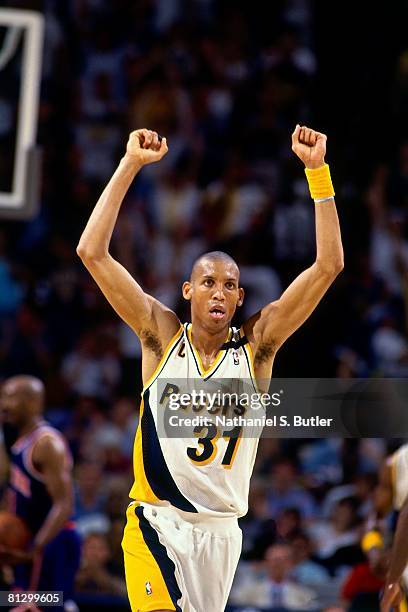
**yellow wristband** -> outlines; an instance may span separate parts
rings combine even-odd
[[[327,164],[315,169],[311,169],[305,168],[305,173],[308,181],[311,197],[314,199],[323,199],[335,196],[335,193],[331,179],[330,170],[328,164]]]
[[[372,530],[368,532],[363,536],[361,544],[362,549],[365,553],[369,552],[372,548],[383,548],[384,543],[381,534],[377,531]]]

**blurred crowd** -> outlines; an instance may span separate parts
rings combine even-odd
[[[392,146],[355,152],[362,136],[336,134],[336,113],[341,110],[323,89],[320,68],[327,61],[317,4],[307,0],[280,0],[272,3],[223,0],[32,0],[3,2],[7,6],[40,9],[46,16],[45,47],[38,137],[43,153],[41,209],[32,222],[5,222],[0,229],[0,346],[2,379],[21,372],[41,377],[47,385],[49,420],[66,434],[75,457],[76,521],[84,539],[82,567],[77,581],[78,592],[125,595],[120,543],[132,470],[131,454],[141,386],[139,341],[114,313],[74,253],[87,218],[124,151],[129,131],[144,126],[167,137],[170,151],[160,164],[144,168],[133,184],[122,209],[110,248],[146,290],[188,320],[189,312],[179,290],[197,256],[207,250],[224,249],[238,261],[247,297],[235,324],[278,296],[293,278],[314,260],[315,248],[314,212],[301,166],[291,151],[291,133],[298,122],[328,133],[328,150],[345,244],[345,270],[309,322],[285,346],[276,359],[276,376],[300,377],[408,376],[407,304],[408,292],[408,132],[401,122],[408,95],[408,49],[395,43],[387,67],[392,75],[389,89],[376,90],[376,81],[366,80],[366,103],[386,109],[388,125],[394,128]],[[254,475],[248,516],[241,520],[245,545],[232,596],[233,604],[306,610],[312,592],[315,609],[353,600],[367,576],[357,573],[365,561],[360,545],[363,524],[370,512],[377,471],[390,446],[383,439],[333,440],[262,440]],[[1,91],[0,156],[5,158],[16,111],[13,86]],[[18,79],[18,70],[10,65],[7,79]],[[361,167],[345,161],[358,159],[364,157]]]

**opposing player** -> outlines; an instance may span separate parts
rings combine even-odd
[[[244,291],[239,285],[239,268],[232,258],[221,252],[206,253],[195,262],[190,279],[183,284],[182,294],[191,304],[191,324],[182,325],[175,313],[148,294],[109,253],[109,244],[122,201],[135,176],[145,164],[159,161],[167,152],[166,139],[161,140],[155,132],[143,129],[131,132],[125,154],[98,202],[81,237],[77,251],[82,260],[115,310],[140,338],[143,352],[142,371],[144,385],[141,417],[134,448],[134,482],[123,541],[127,587],[132,610],[146,611],[220,612],[224,610],[241,550],[241,533],[236,519],[246,513],[250,478],[254,462],[258,440],[244,435],[234,439],[230,432],[199,429],[195,438],[159,438],[157,428],[169,392],[159,393],[159,382],[171,381],[170,388],[180,393],[191,390],[191,381],[236,380],[251,379],[263,389],[269,382],[276,353],[285,340],[308,318],[343,267],[343,255],[339,225],[328,166],[324,163],[327,136],[305,127],[296,126],[292,139],[292,149],[305,164],[312,196],[315,200],[317,256],[315,262],[296,279],[276,302],[271,303],[255,314],[239,330],[229,327],[236,310],[243,303]]]
[[[0,401],[2,420],[15,427],[18,436],[10,450],[10,478],[6,496],[7,509],[21,517],[27,524],[33,536],[31,548],[27,551],[10,550],[0,546],[0,564],[14,565],[15,587],[22,590],[47,591],[63,591],[66,606],[72,597],[74,578],[80,561],[80,540],[70,520],[73,510],[72,460],[63,436],[43,419],[44,397],[44,385],[39,379],[29,376],[16,376],[5,381],[1,390]]]
[[[394,453],[386,459],[382,467],[376,502],[377,508],[382,516],[393,509],[399,512],[396,530],[394,537],[388,574],[381,605],[381,612],[390,612],[394,605],[399,611],[407,610],[406,597],[401,585],[402,581],[406,591],[408,586],[408,552],[407,548],[408,526],[408,444],[404,444]]]

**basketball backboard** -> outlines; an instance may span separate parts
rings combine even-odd
[[[17,219],[28,218],[35,214],[38,203],[38,193],[40,173],[40,157],[36,142],[41,75],[44,20],[42,15],[32,11],[0,8],[0,217]]]

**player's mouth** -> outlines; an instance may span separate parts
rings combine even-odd
[[[210,309],[209,314],[210,312],[210,317],[215,320],[222,320],[226,315],[225,308],[222,306],[218,305],[216,306],[212,306]]]

